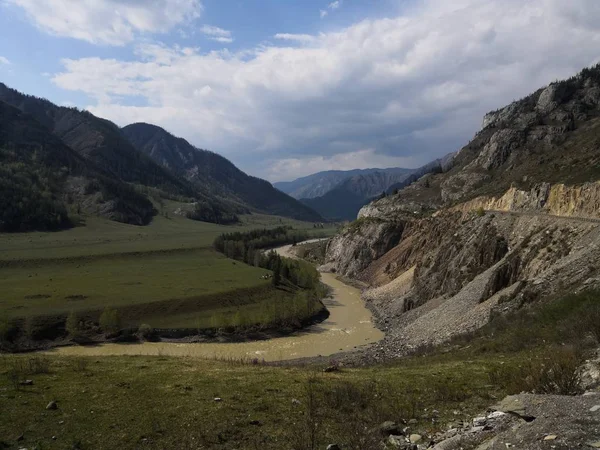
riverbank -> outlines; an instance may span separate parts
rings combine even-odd
[[[257,330],[251,330],[247,333],[202,333],[195,332],[195,336],[182,336],[183,331],[177,330],[169,336],[164,335],[160,342],[96,342],[92,345],[68,345],[69,341],[57,342],[57,349],[44,348],[50,353],[65,355],[91,356],[112,355],[159,355],[190,356],[204,358],[250,359],[270,362],[295,360],[305,358],[337,358],[337,354],[352,354],[379,341],[384,337],[382,332],[374,326],[372,315],[362,302],[360,290],[341,281],[335,274],[321,273],[321,282],[331,289],[331,295],[322,301],[325,308],[293,328]],[[275,249],[281,257],[295,258],[291,244]]]
[[[343,283],[332,274],[324,273],[321,281],[332,289],[332,297],[322,300],[329,313],[329,317],[318,323],[287,336],[264,340],[247,342],[205,343],[167,342],[154,342],[114,344],[105,344],[94,346],[72,346],[53,349],[48,353],[72,356],[95,356],[146,355],[181,356],[208,358],[251,360],[256,359],[267,362],[293,360],[301,358],[327,357],[342,352],[352,352],[383,339],[383,333],[373,326],[370,312],[365,308],[360,296],[360,291]]]

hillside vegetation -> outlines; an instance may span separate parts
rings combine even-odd
[[[40,124],[26,114],[4,103],[0,102],[0,225],[0,231],[55,230],[72,226],[80,214],[97,214],[116,221],[140,225],[147,224],[155,212],[152,203],[127,184],[111,178],[89,161],[85,159],[64,144]]]

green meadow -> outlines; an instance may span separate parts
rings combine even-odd
[[[222,233],[288,225],[298,229],[312,230],[320,235],[330,235],[336,232],[335,227],[313,230],[313,224],[273,216],[253,215],[243,216],[241,224],[226,226],[194,221],[179,217],[167,217],[160,215],[150,225],[143,227],[122,224],[90,217],[83,226],[60,232],[44,233],[0,234],[0,320],[66,315],[72,312],[83,315],[91,313],[94,318],[106,307],[118,309],[126,326],[137,326],[145,322],[154,327],[207,327],[215,314],[235,313],[244,308],[263,309],[265,304],[290,298],[290,293],[276,288],[263,277],[268,271],[228,259],[212,249],[213,240]]]

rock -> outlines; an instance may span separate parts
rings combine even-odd
[[[329,444],[326,448],[326,450],[341,450],[341,448],[336,444]]]
[[[339,367],[334,365],[330,366],[329,366],[323,369],[323,372],[328,373],[334,372],[338,372],[339,371]]]
[[[221,402],[222,400],[223,399],[219,397],[215,397],[214,400],[216,402]]]
[[[475,426],[470,429],[471,434],[472,433],[478,433],[484,431],[486,427],[484,426]]]
[[[20,385],[29,386],[34,384],[33,380],[24,380],[19,383]]]
[[[401,448],[406,446],[406,441],[404,437],[402,436],[390,435],[387,442],[392,446],[397,448]]]
[[[557,439],[557,435],[552,435],[554,434],[545,436],[543,440],[546,441],[550,441],[555,440]]]
[[[409,439],[412,444],[415,444],[421,441],[422,440],[422,436],[418,434],[411,434],[409,438]]]
[[[506,415],[504,412],[500,411],[495,411],[487,415],[487,419],[497,419]]]
[[[46,410],[54,410],[58,409],[58,405],[57,405],[56,401],[50,401],[46,407]]]
[[[413,419],[415,418],[411,419],[408,422],[409,425],[414,425],[418,423],[417,419]]]
[[[600,441],[596,442],[588,443],[587,445],[592,448],[600,448]]]
[[[257,420],[253,420],[249,421],[250,426],[251,425],[260,426],[262,425],[261,421]]]
[[[16,438],[17,443],[18,442],[23,441],[24,439],[24,435],[22,434],[20,435]]]
[[[590,412],[596,412],[600,410],[600,405],[596,405],[591,408],[590,407]]]
[[[486,424],[487,420],[487,418],[485,417],[477,417],[473,419],[473,425],[476,426],[481,426]]]
[[[391,421],[387,421],[383,423],[378,427],[378,428],[381,434],[385,436],[396,435],[402,435],[403,433],[402,429],[400,428],[396,422]]]
[[[291,403],[294,405],[299,405],[302,403],[299,400],[294,398],[295,399],[292,399]]]

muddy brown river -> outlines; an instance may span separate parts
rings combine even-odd
[[[260,360],[271,361],[287,360],[306,357],[327,356],[340,352],[353,350],[361,346],[379,341],[383,338],[383,333],[374,326],[371,314],[362,301],[359,290],[343,283],[330,273],[321,273],[321,280],[332,288],[333,294],[331,298],[325,299],[324,303],[330,312],[329,319],[289,336],[260,341],[233,343],[154,343],[149,342],[130,344],[105,344],[89,347],[75,346],[58,348],[50,351],[55,354],[89,356],[116,355],[157,355],[211,358],[256,358]],[[292,257],[290,250],[291,246],[286,246],[276,249],[281,256]]]

